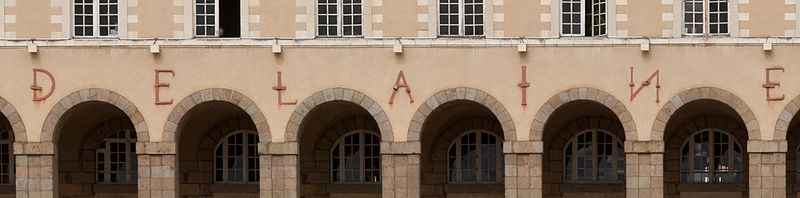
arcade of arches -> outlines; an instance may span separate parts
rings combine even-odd
[[[760,133],[768,130],[759,127],[752,110],[737,96],[720,89],[704,87],[684,91],[661,105],[651,133],[638,133],[634,121],[634,116],[616,96],[591,88],[574,88],[559,92],[537,109],[529,107],[535,114],[528,131],[516,131],[520,126],[511,117],[507,106],[485,91],[469,88],[458,88],[442,90],[423,101],[413,115],[406,132],[387,116],[388,109],[360,91],[343,88],[324,89],[298,103],[286,124],[266,123],[271,112],[264,112],[247,95],[227,89],[209,89],[198,91],[177,102],[165,123],[146,123],[138,106],[116,92],[100,89],[81,90],[66,97],[51,110],[44,124],[40,141],[28,141],[19,115],[7,101],[0,100],[0,188],[0,197],[304,197],[313,198],[436,197],[590,197],[796,197],[800,192],[800,116],[793,116],[799,109],[786,107],[784,119],[787,140],[760,140]],[[150,140],[156,133],[147,130],[160,124],[166,127],[158,142]],[[285,127],[277,141],[270,131]],[[405,140],[397,141],[397,133],[408,133]]]

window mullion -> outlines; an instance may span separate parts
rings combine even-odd
[[[481,136],[482,136],[482,132],[475,132],[476,136],[476,140],[475,145],[476,149],[476,174],[476,183],[480,183],[482,182],[481,173],[482,165],[481,167],[482,161],[481,148],[481,144],[480,144],[482,139]]]
[[[337,21],[336,27],[337,25],[337,35],[335,36],[343,36],[343,0],[338,0],[336,5],[337,7],[337,11],[336,15]]]
[[[220,36],[219,32],[220,28],[219,21],[219,6],[220,2],[218,1],[214,1],[214,7],[215,11],[213,15],[214,15],[214,21],[215,19],[214,28],[214,36]]]
[[[687,155],[688,165],[687,170],[688,168],[688,173],[687,171],[689,183],[694,183],[694,138],[696,134],[689,137],[689,142],[687,142],[689,148],[688,151]]]
[[[364,183],[366,180],[363,178],[366,176],[365,171],[365,165],[366,167],[365,160],[365,152],[366,152],[365,148],[366,142],[365,143],[366,135],[366,134],[362,131],[358,133],[360,139],[359,144],[359,150],[362,152],[359,152],[359,165],[360,163],[359,172],[359,183]]]
[[[462,177],[461,164],[462,166],[461,159],[461,145],[460,138],[459,138],[457,139],[456,140],[456,171],[455,173],[457,182],[460,183],[462,182]]]
[[[458,4],[459,10],[459,19],[458,23],[459,27],[459,34],[460,36],[464,36],[466,35],[465,30],[465,13],[464,8],[465,10],[465,4],[464,0],[459,0]]]
[[[735,146],[736,146],[734,138],[736,138],[731,135],[727,135],[729,136],[728,141],[728,157],[729,161],[728,172],[728,182],[735,181],[734,173],[735,169],[734,147]]]
[[[574,162],[570,165],[572,166],[573,178],[571,178],[571,179],[576,182],[579,180],[576,178],[580,177],[576,174],[578,173],[577,167],[577,156],[578,158],[577,151],[577,146],[578,148],[577,141],[577,136],[574,136],[571,141],[574,142],[571,144],[573,144],[571,149],[573,150],[572,153],[573,155],[571,161]]]
[[[105,141],[106,146],[105,144],[104,161],[105,165],[104,163],[105,170],[103,174],[104,174],[104,182],[106,183],[110,183],[110,179],[111,175],[107,173],[111,173],[111,161],[110,159],[111,155],[111,151],[110,149],[111,145],[109,141]]]
[[[598,163],[597,159],[598,155],[597,149],[598,151],[597,131],[593,131],[591,132],[592,138],[592,143],[591,141],[592,149],[591,157],[592,167],[592,174],[593,178],[592,178],[594,182],[597,182],[599,177],[598,176],[599,171],[598,170]]]
[[[93,20],[92,24],[93,32],[93,37],[99,37],[99,16],[100,18],[99,9],[99,1],[93,1],[92,6],[93,4],[93,15],[92,13]]]
[[[618,143],[616,139],[612,139],[611,144],[611,156],[612,164],[611,162],[612,167],[613,177],[615,178],[614,181],[619,181],[618,175],[617,172],[618,163],[617,156],[618,154],[617,147],[616,147]]]
[[[581,0],[580,5],[581,10],[580,15],[581,16],[580,19],[581,23],[580,26],[581,26],[580,30],[580,34],[581,36],[586,35],[585,29],[587,21],[586,23],[586,0]]]

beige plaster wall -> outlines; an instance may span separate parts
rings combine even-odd
[[[171,38],[175,36],[174,31],[183,31],[184,27],[182,23],[175,23],[175,16],[182,16],[184,13],[184,7],[175,6],[175,1],[134,0],[137,1],[136,6],[127,6],[129,16],[136,15],[138,20],[138,23],[128,23],[128,32],[138,32],[138,38]],[[189,18],[191,23],[193,19]]]
[[[40,47],[39,52],[31,55],[20,48],[1,49],[0,54],[5,59],[0,65],[0,94],[14,106],[23,118],[29,141],[38,141],[45,117],[58,100],[75,91],[87,88],[103,88],[119,93],[132,101],[143,114],[152,141],[161,141],[165,122],[174,105],[154,105],[154,69],[173,69],[176,76],[162,75],[161,80],[172,85],[168,88],[161,88],[161,99],[174,99],[176,103],[186,96],[201,89],[217,87],[235,90],[251,98],[266,115],[274,142],[283,142],[287,119],[296,108],[292,105],[277,105],[277,93],[270,88],[276,85],[276,72],[283,71],[283,85],[288,87],[283,101],[302,100],[320,90],[333,87],[344,87],[358,90],[375,99],[391,121],[395,141],[405,141],[410,122],[417,108],[436,92],[452,87],[471,87],[485,91],[499,100],[506,107],[514,122],[519,140],[528,140],[532,118],[545,101],[562,90],[577,87],[591,87],[606,91],[621,101],[632,114],[640,140],[648,140],[655,117],[664,103],[679,92],[695,87],[708,86],[724,89],[742,98],[754,113],[762,134],[752,139],[773,139],[773,129],[780,113],[789,100],[800,94],[800,79],[790,77],[800,72],[792,63],[798,62],[797,49],[780,46],[767,54],[758,46],[723,47],[719,46],[654,46],[649,53],[643,53],[636,47],[530,47],[528,53],[518,53],[514,48],[405,48],[401,55],[382,48],[295,48],[285,47],[282,54],[274,54],[264,47],[162,47],[160,54],[152,54],[140,47]],[[45,101],[33,102],[30,88],[33,68],[45,68],[54,74],[57,84],[54,94]],[[629,100],[630,69],[633,65],[636,85],[656,70],[660,70],[661,103],[655,103],[656,89],[652,86],[645,88],[633,102]],[[787,100],[767,103],[763,87],[765,68],[777,65],[786,67],[786,73],[775,72],[770,78],[783,85],[772,91],[774,95],[786,94]],[[412,104],[401,89],[392,105],[388,104],[397,73],[403,70],[416,100]],[[521,90],[515,85],[521,80],[520,65],[528,65],[528,81],[533,84],[528,90],[528,106],[520,106]],[[39,81],[46,91],[50,88],[42,74]]]
[[[6,17],[5,26],[6,32],[14,32],[15,38],[51,38],[51,32],[61,32],[63,27],[59,24],[55,24],[51,23],[51,15],[58,15],[59,18],[62,13],[61,2],[50,2],[56,0],[14,0],[14,6],[6,6],[4,11],[6,16],[14,16],[12,17]],[[63,21],[68,23],[72,20],[68,18]],[[10,18],[15,18],[12,22]],[[6,37],[10,37],[7,33]]]

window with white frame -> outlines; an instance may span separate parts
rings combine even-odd
[[[503,170],[502,139],[487,131],[475,130],[477,131],[470,131],[456,138],[448,150],[448,183],[502,183],[504,175]]]
[[[74,0],[73,12],[74,16],[74,37],[117,37],[119,33],[119,5],[118,0]]]
[[[338,140],[331,149],[331,181],[334,183],[376,183],[380,182],[381,175],[380,152],[380,138],[376,133],[360,130],[347,134]]]
[[[687,35],[725,35],[729,33],[729,25],[728,0],[684,0],[684,16],[684,23],[683,32]]]
[[[561,34],[565,36],[600,36],[607,35],[607,21],[606,0],[561,0]]]
[[[439,24],[439,36],[480,36],[484,35],[484,0],[438,0]]]
[[[600,130],[592,129],[581,133],[571,138],[564,150],[564,180],[568,183],[619,183],[624,182],[625,176],[625,155],[622,141],[610,133]]]
[[[136,132],[132,129],[119,129],[106,137],[97,147],[97,156],[96,160],[97,164],[97,182],[108,184],[137,184],[137,167],[136,144]]]
[[[690,136],[683,145],[681,151],[681,183],[738,183],[742,182],[743,161],[742,154],[743,151],[734,137],[723,131],[714,129],[704,129]]]
[[[318,36],[325,37],[350,36],[361,36],[363,31],[362,27],[363,21],[363,4],[362,0],[317,0],[317,28]]]
[[[6,130],[0,129],[0,184],[11,184],[12,182],[14,168],[13,164],[12,139],[12,135],[10,130]]]
[[[259,160],[257,150],[258,136],[255,132],[249,131],[237,131],[221,139],[215,148],[214,161],[214,181],[218,183],[257,183],[259,180]]]
[[[195,25],[195,35],[199,37],[239,37],[241,32],[240,15],[240,0],[195,0],[195,6],[194,11],[195,15],[194,19]]]

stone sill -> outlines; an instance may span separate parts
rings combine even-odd
[[[504,37],[500,38],[425,38],[419,37],[413,38],[282,38],[264,38],[166,38],[155,39],[151,38],[129,39],[74,39],[64,38],[56,39],[50,38],[24,39],[0,39],[0,47],[22,47],[26,48],[30,45],[45,47],[70,47],[119,46],[148,46],[152,45],[185,47],[194,46],[241,46],[270,47],[274,45],[301,47],[305,46],[312,47],[324,46],[339,47],[392,47],[396,44],[408,47],[508,47],[529,46],[573,47],[580,46],[620,46],[627,47],[643,45],[732,45],[763,46],[767,43],[778,45],[800,45],[800,37],[749,37],[745,38],[727,37],[683,37],[675,38],[609,37],[575,38],[567,37],[539,38],[535,37],[521,38]]]
[[[747,191],[747,184],[743,183],[731,184],[689,184],[683,183],[678,185],[678,191],[681,192],[743,192]]]
[[[94,187],[94,191],[97,193],[138,193],[137,184],[95,184]]]
[[[327,191],[330,193],[379,193],[379,195],[382,191],[381,188],[381,184],[377,183],[379,184],[328,184],[327,187]]]
[[[259,193],[259,188],[258,184],[212,184],[210,189],[212,193]]]
[[[447,184],[445,187],[445,192],[448,193],[505,193],[504,184]]]
[[[561,184],[561,190],[563,193],[572,192],[580,192],[601,193],[612,193],[625,192],[625,183],[614,184],[608,183],[610,184]]]

